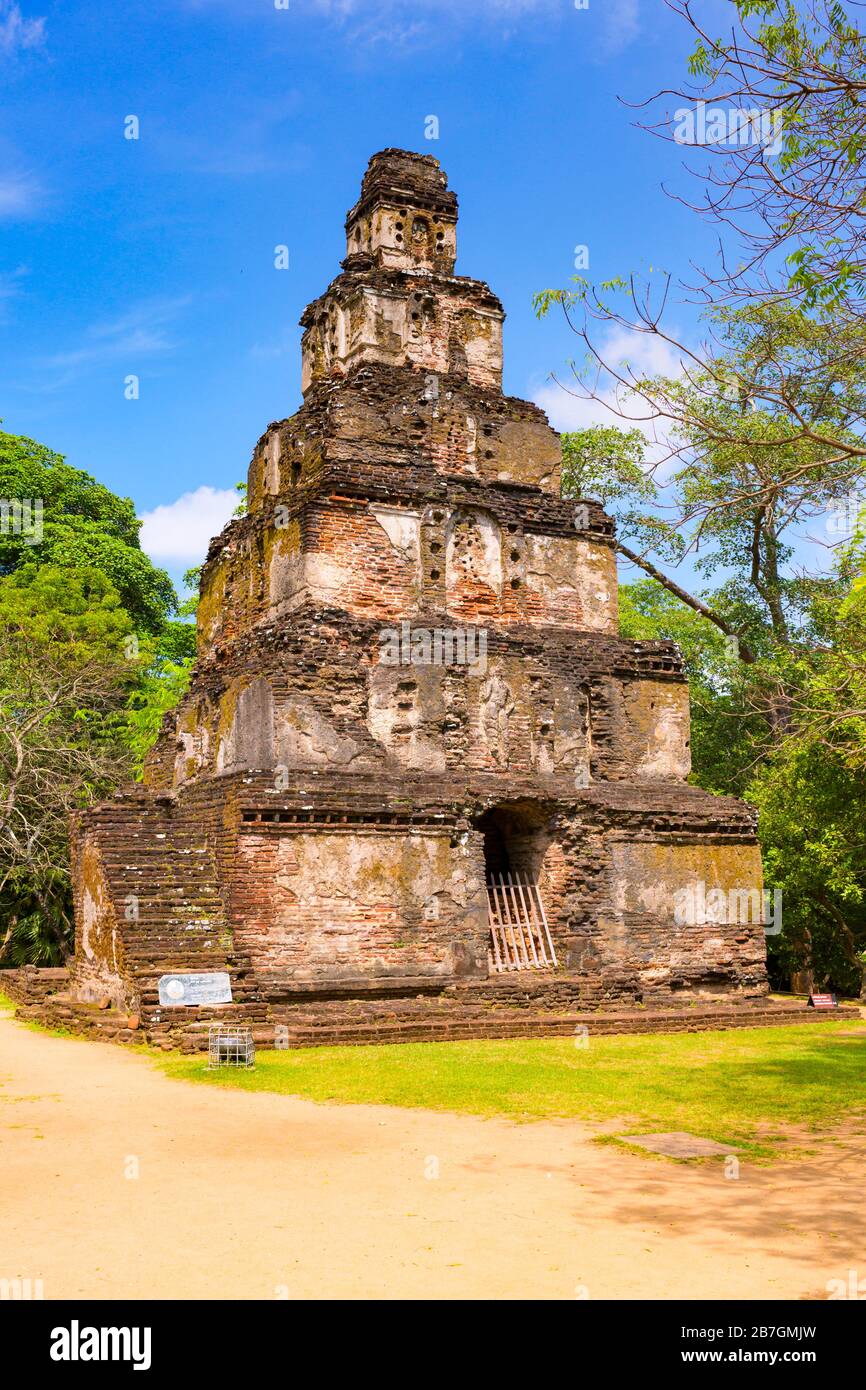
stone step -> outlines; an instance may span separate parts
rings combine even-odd
[[[297,980],[294,995],[276,1002],[262,991],[262,980],[246,961],[227,964],[226,954],[195,949],[183,952],[150,950],[130,962],[137,977],[141,1019],[139,1035],[130,1039],[125,1014],[78,1002],[67,992],[49,992],[49,986],[63,990],[67,978],[63,970],[41,980],[41,972],[9,972],[9,985],[21,1015],[96,1037],[139,1042],[141,1032],[159,1046],[192,1049],[205,1045],[209,1022],[247,1022],[256,1027],[260,1046],[274,1047],[279,1025],[289,1046],[358,1045],[390,1042],[573,1036],[586,1030],[591,1036],[778,1026],[860,1019],[860,1008],[847,1006],[827,1011],[808,1009],[803,999],[771,1000],[761,996],[723,1003],[685,1002],[679,1007],[594,1008],[557,1005],[563,986],[579,984],[563,976],[551,977],[546,1008],[543,995],[526,1003],[460,983],[433,993],[409,993],[412,980],[390,981],[408,992],[395,995],[316,995],[314,985],[307,992]],[[157,987],[160,974],[189,970],[231,968],[234,1001],[229,1005],[188,1008],[160,1008]]]
[[[460,1018],[425,1020],[421,1018],[405,1022],[385,1021],[326,1026],[288,1027],[287,1043],[291,1047],[334,1045],[356,1045],[411,1041],[435,1041],[574,1036],[578,1028],[587,1028],[590,1036],[725,1030],[737,1028],[786,1026],[795,1023],[817,1023],[828,1021],[832,1015],[811,1010],[806,1018],[805,1011],[796,1014],[759,1011],[741,1018],[733,1015],[622,1019],[592,1016],[589,1022],[586,1016],[527,1015],[523,1012],[513,1017]]]
[[[591,1035],[634,1035],[652,1033],[705,1031],[752,1027],[776,1027],[808,1022],[817,1023],[826,1021],[833,1016],[806,1010],[800,1013],[780,1015],[774,1011],[757,1011],[745,1019],[733,1015],[671,1018],[646,1016],[632,1019],[596,1019],[588,1025],[584,1016],[526,1015],[508,1018],[488,1016],[482,1020],[458,1017],[425,1021],[421,1018],[402,1023],[384,1020],[329,1026],[289,1026],[283,1041],[290,1048],[350,1045],[356,1046],[411,1042],[438,1041],[504,1040],[522,1038],[550,1038],[574,1036],[577,1027],[588,1027]],[[189,1051],[206,1048],[208,1023],[200,1021],[186,1026],[183,1038],[172,1040]],[[257,1024],[248,1015],[236,1021],[250,1023],[256,1045],[270,1051],[275,1045],[275,1023],[271,1020]],[[225,1015],[221,1021],[231,1022]]]

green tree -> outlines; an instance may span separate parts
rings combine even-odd
[[[866,874],[860,828],[866,736],[866,644],[863,640],[866,542],[862,537],[815,574],[796,564],[798,542],[832,507],[862,505],[866,456],[866,199],[866,44],[853,0],[732,0],[722,35],[709,31],[692,0],[667,0],[693,34],[688,84],[661,93],[653,133],[676,141],[697,184],[697,197],[682,199],[720,229],[718,259],[689,286],[664,273],[618,276],[597,286],[578,276],[569,288],[543,291],[534,300],[540,316],[558,305],[586,351],[568,389],[583,399],[602,401],[624,425],[619,442],[604,431],[586,432],[570,452],[578,464],[565,479],[578,490],[591,475],[607,477],[609,505],[619,519],[618,550],[652,579],[623,591],[623,627],[630,635],[671,636],[683,647],[695,703],[694,778],[714,790],[743,793],[761,809],[761,837],[769,885],[784,890],[783,935],[770,943],[775,968],[810,968],[819,980],[856,987],[864,949],[863,908]],[[606,348],[629,337],[652,340],[672,365],[665,375],[650,375]],[[705,305],[701,342],[684,340],[669,328],[669,309],[678,292]],[[698,103],[721,109],[727,136],[695,134]],[[624,463],[639,465],[660,487],[629,486]],[[650,443],[651,466],[639,457],[636,424]],[[727,667],[709,623],[726,638]],[[687,556],[693,577],[682,581]]]
[[[684,100],[722,103],[740,119],[728,122],[727,139],[708,139],[694,150],[692,170],[702,190],[701,211],[717,225],[735,234],[744,255],[726,259],[710,278],[710,285],[735,297],[752,297],[756,291],[807,307],[832,306],[840,319],[862,315],[866,251],[866,206],[863,195],[866,142],[866,39],[858,23],[861,7],[855,0],[735,0],[728,8],[732,18],[721,34],[708,31],[691,0],[668,0],[690,31],[694,46],[689,62],[690,84],[679,93]],[[661,133],[677,140],[679,112],[671,112],[670,92],[665,92]]]
[[[781,980],[795,971],[811,974],[817,988],[829,986],[851,994],[863,994],[866,939],[866,834],[862,807],[866,804],[866,769],[851,765],[842,748],[832,748],[798,730],[797,737],[789,739],[755,772],[745,794],[758,807],[762,854],[767,881],[783,893],[783,933],[769,942],[771,962]]]
[[[86,570],[98,569],[109,579],[139,633],[160,633],[176,608],[176,595],[168,574],[154,566],[139,546],[139,523],[131,499],[119,497],[86,473],[66,463],[63,456],[29,438],[0,432],[0,496],[7,504],[7,513],[0,531],[0,575],[9,575],[22,565],[44,564]],[[31,519],[35,513],[34,503],[41,502],[41,524],[34,530],[15,529],[9,504],[29,503]]]
[[[647,579],[620,587],[620,628],[622,635],[636,640],[663,639],[674,641],[680,650],[689,684],[692,718],[691,736],[692,782],[716,793],[744,796],[751,781],[755,759],[766,742],[766,721],[745,699],[743,669],[734,658],[723,634],[703,616],[677,598],[655,580]]]
[[[654,113],[645,126],[654,136],[673,141],[695,185],[694,196],[677,188],[672,194],[714,225],[714,260],[686,283],[656,269],[646,276],[622,274],[597,285],[575,276],[571,288],[542,291],[535,299],[540,315],[557,303],[586,349],[585,360],[574,367],[573,393],[610,404],[626,425],[640,419],[663,451],[688,463],[688,451],[710,426],[715,449],[728,445],[750,459],[753,501],[763,501],[760,462],[768,444],[759,425],[754,433],[743,427],[736,406],[772,417],[773,444],[794,448],[804,469],[812,450],[825,466],[861,480],[866,456],[866,421],[862,363],[866,354],[866,199],[866,40],[857,22],[861,6],[852,0],[731,0],[723,33],[709,32],[692,0],[666,0],[690,33],[693,44],[687,81],[641,103]],[[666,380],[647,376],[608,351],[611,328],[615,341],[649,339],[676,365]],[[707,310],[703,341],[685,340],[670,326],[671,306],[680,298]],[[731,352],[738,329],[753,336],[758,351]],[[717,503],[722,509],[742,499],[737,494]],[[709,118],[721,115],[721,134]],[[782,344],[773,325],[791,340]]]
[[[119,594],[100,570],[71,570],[51,565],[29,565],[0,580],[0,964],[32,960],[47,964],[61,959],[72,937],[68,855],[68,816],[108,792],[130,773],[131,757],[125,736],[125,707],[140,670],[152,654],[134,632]]]
[[[146,756],[158,737],[165,715],[178,704],[189,687],[195,656],[196,628],[194,621],[171,624],[173,646],[163,633],[159,655],[142,675],[138,685],[130,698],[127,719],[127,737],[134,759],[135,776],[141,778]],[[201,565],[185,571],[183,579],[191,594],[180,606],[179,611],[184,617],[194,617],[197,609],[201,575]]]
[[[120,497],[37,441],[0,433],[0,964],[50,963],[61,959],[70,941],[72,915],[67,842],[68,816],[139,772],[147,750],[157,736],[161,718],[185,689],[195,647],[195,629],[179,608],[171,580],[140,550],[138,520],[131,500]]]
[[[654,581],[646,580],[620,588],[622,634],[634,638],[665,638],[678,642],[689,680],[692,711],[692,781],[710,791],[741,796],[759,809],[759,833],[767,887],[782,891],[782,935],[767,939],[771,979],[786,989],[793,971],[811,974],[816,985],[860,994],[866,957],[866,832],[862,810],[866,801],[866,647],[863,605],[866,589],[849,591],[840,601],[820,596],[813,622],[824,644],[799,653],[784,669],[785,689],[790,697],[790,721],[785,732],[773,727],[754,688],[780,681],[779,665],[768,656],[747,667],[732,662],[725,643],[713,626]]]
[[[833,331],[787,306],[760,305],[719,313],[717,350],[709,365],[678,378],[655,377],[638,383],[648,399],[663,401],[670,432],[661,460],[638,431],[603,427],[565,436],[564,490],[568,496],[601,483],[604,500],[618,519],[618,551],[736,641],[740,660],[752,662],[761,643],[771,642],[780,651],[803,641],[802,628],[821,580],[795,573],[788,563],[805,528],[824,519],[829,509],[855,500],[863,464],[838,446],[856,448],[856,427],[866,407],[866,352],[850,362],[843,377],[828,357]],[[775,378],[782,361],[793,385],[784,408],[768,393],[765,398],[744,399],[742,385]],[[715,588],[713,603],[674,576],[689,555],[699,584],[724,572],[727,584]],[[796,439],[791,435],[788,416],[795,409],[803,425]]]
[[[189,687],[192,668],[192,659],[177,661],[163,661],[153,665],[143,673],[134,692],[130,697],[126,719],[125,740],[133,758],[134,775],[138,778],[142,776],[146,756],[158,737],[164,716],[177,705]]]

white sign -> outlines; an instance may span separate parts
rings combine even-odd
[[[229,976],[225,971],[193,974],[170,974],[160,977],[158,983],[159,1001],[162,1006],[186,1006],[206,1004],[232,1003],[231,985]]]

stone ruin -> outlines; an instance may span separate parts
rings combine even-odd
[[[675,912],[676,901],[696,884],[731,895],[762,886],[754,813],[745,804],[689,786],[689,692],[677,648],[669,642],[625,640],[618,632],[614,525],[597,502],[560,497],[560,439],[537,406],[501,393],[503,306],[485,283],[455,274],[457,202],[436,159],[390,148],[373,156],[346,222],[347,250],[341,273],[302,316],[303,404],[291,418],[270,424],[256,446],[248,474],[248,511],[212,541],[202,577],[197,660],[189,692],[164,723],[140,784],[79,816],[72,829],[77,934],[71,994],[136,1014],[150,1038],[176,1040],[218,1016],[242,1017],[291,1038],[417,1036],[412,1020],[440,1020],[438,1036],[487,1034],[498,1004],[597,1009],[755,998],[767,993],[763,924]],[[209,1008],[159,1004],[158,980],[167,973],[227,971],[233,1003]]]

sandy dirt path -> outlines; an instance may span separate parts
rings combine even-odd
[[[866,1274],[866,1222],[858,1196],[866,1148],[862,1140],[824,1148],[814,1161],[756,1169],[743,1164],[737,1181],[725,1180],[722,1161],[698,1167],[641,1157],[590,1143],[592,1130],[573,1121],[525,1123],[370,1106],[321,1105],[285,1096],[219,1090],[169,1080],[139,1055],[104,1044],[67,1040],[27,1029],[0,1015],[0,1278],[42,1278],[45,1298],[663,1298],[826,1298],[826,1280]]]

